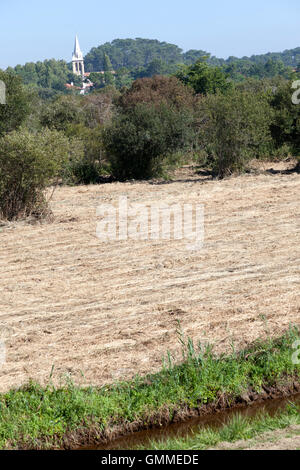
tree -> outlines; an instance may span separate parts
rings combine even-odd
[[[82,100],[81,97],[71,97],[61,96],[55,100],[43,109],[41,116],[41,122],[42,126],[61,131],[65,131],[70,123],[76,124],[84,122],[85,118],[81,104]]]
[[[219,94],[205,96],[200,102],[199,107],[198,122],[200,123],[199,138],[203,145],[206,149],[212,161],[212,165],[215,176],[222,178],[235,172],[242,171],[249,159],[258,157],[264,154],[270,148],[272,141],[270,131],[270,127],[272,120],[272,111],[267,96],[263,94],[258,94],[254,95],[247,91],[234,90],[226,95]]]
[[[110,43],[106,43],[98,47],[92,48],[90,52],[86,55],[85,60],[86,67],[88,71],[100,71],[104,70],[104,62],[105,58],[104,54],[108,55],[111,61],[113,69],[116,71],[121,68],[124,67],[131,70],[138,67],[147,67],[154,59],[160,59],[168,64],[175,64],[183,62],[182,51],[178,46],[161,41],[138,38],[136,39],[116,39]]]
[[[152,104],[140,103],[135,106],[123,111],[116,115],[112,122],[104,131],[104,144],[111,167],[113,175],[120,180],[133,179],[147,179],[161,174],[162,169],[167,157],[177,150],[183,149],[190,145],[193,139],[193,117],[187,110],[176,111],[175,107],[168,107],[164,102],[158,106]]]
[[[132,84],[133,80],[131,72],[127,69],[127,68],[123,67],[119,69],[118,69],[115,75],[115,84],[117,89],[121,89],[124,87],[125,87],[129,88]]]
[[[89,78],[93,84],[93,89],[97,90],[102,88],[105,86],[104,75],[105,74],[99,73],[91,72]]]
[[[35,134],[25,130],[20,130],[9,133],[0,139],[0,217],[10,220],[31,215],[38,217],[44,216],[47,212],[47,203],[44,192],[48,184],[61,173],[63,167],[72,153],[81,151],[79,144],[74,149],[66,136],[60,132],[44,129],[43,131]]]
[[[115,78],[114,80],[113,69],[109,56],[105,53],[104,54],[103,64],[104,78],[104,82],[105,86],[109,86],[114,84]]]
[[[195,98],[191,89],[183,85],[176,77],[155,76],[151,78],[145,78],[136,80],[132,85],[130,89],[124,91],[117,103],[120,107],[124,110],[134,107],[139,103],[145,103],[152,104],[159,107],[163,103],[169,106],[173,106],[178,110],[186,108],[193,109],[195,102]]]
[[[69,138],[74,139],[74,138],[82,145],[83,153],[74,158],[71,159],[65,175],[65,180],[74,184],[94,184],[100,182],[103,170],[102,159],[101,160],[103,146],[102,141],[102,131],[101,126],[90,128],[81,124],[70,124],[67,129],[66,134]]]
[[[10,72],[19,76],[22,78],[24,84],[43,88],[56,90],[62,93],[66,93],[66,89],[65,84],[73,82],[77,84],[82,80],[78,76],[73,74],[68,64],[62,60],[51,59],[43,62],[27,63],[24,66],[18,65],[13,69],[9,68]]]
[[[188,67],[183,65],[180,70],[176,73],[176,77],[182,82],[186,85],[192,87],[196,94],[201,94],[205,95],[210,94],[214,94],[218,91],[225,93],[232,88],[232,85],[228,79],[228,78],[221,68],[211,66],[201,60],[192,65]]]
[[[273,107],[275,115],[274,121],[271,127],[272,136],[275,142],[276,148],[279,148],[285,144],[289,145],[292,151],[295,155],[299,155],[300,151],[300,105],[293,104],[292,99],[292,94],[295,90],[292,89],[292,82],[280,84],[274,91],[271,101],[271,106]]]
[[[6,89],[6,104],[0,104],[0,136],[17,128],[23,123],[30,111],[29,96],[22,85],[22,81],[21,78],[14,75],[0,70],[0,80],[4,82]]]
[[[190,50],[183,54],[184,62],[187,65],[191,65],[197,62],[197,61],[205,59],[210,57],[210,53],[207,52],[202,50]]]

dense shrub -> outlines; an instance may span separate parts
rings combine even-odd
[[[92,184],[99,183],[106,170],[107,164],[103,157],[102,129],[99,125],[93,128],[89,128],[81,124],[74,125],[69,125],[66,131],[66,135],[71,138],[75,138],[82,144],[83,152],[75,158],[71,158],[67,166],[67,171],[65,175],[65,182],[76,184]]]
[[[210,94],[214,94],[218,92],[224,94],[231,90],[233,86],[227,75],[222,70],[220,67],[214,67],[201,60],[190,66],[182,66],[181,69],[177,72],[176,76],[183,84],[192,88],[196,94],[206,95]]]
[[[117,103],[124,110],[134,107],[138,103],[143,103],[152,104],[159,107],[163,104],[174,107],[178,110],[185,108],[193,109],[195,102],[195,98],[192,90],[182,84],[176,77],[156,76],[150,78],[144,78],[136,80],[132,85],[131,88],[123,93]]]
[[[159,105],[141,103],[128,109],[114,118],[111,125],[107,127],[104,133],[104,145],[110,161],[113,175],[120,180],[131,179],[147,179],[161,174],[166,157],[177,150],[183,149],[190,145],[193,138],[193,115],[183,108],[179,113],[175,108],[163,103]]]
[[[6,135],[0,139],[0,217],[10,220],[31,215],[41,217],[47,213],[47,203],[44,192],[47,185],[52,182],[54,178],[59,176],[70,156],[74,151],[68,138],[61,132],[46,130],[36,134],[31,133],[26,130],[14,131]]]
[[[13,74],[7,73],[0,70],[0,80],[3,81],[6,87],[6,104],[0,104],[0,136],[7,132],[17,129],[24,121],[30,110],[29,99],[27,92],[23,88],[21,79]]]
[[[110,86],[106,86],[106,87],[91,94],[85,96],[82,101],[82,105],[85,116],[85,125],[89,127],[96,127],[104,124],[110,121],[113,115],[114,109],[114,102],[118,99],[120,94],[114,87]]]
[[[272,136],[276,147],[279,148],[286,144],[291,148],[293,153],[297,156],[300,152],[300,105],[293,104],[292,99],[292,95],[295,90],[292,89],[291,82],[287,82],[278,86],[271,101],[275,116],[274,121],[271,127]]]
[[[199,121],[199,137],[211,158],[214,174],[221,178],[234,172],[240,171],[244,169],[246,164],[250,158],[256,158],[265,155],[271,147],[271,143],[270,127],[272,120],[272,113],[267,97],[262,94],[254,94],[244,91],[233,90],[226,95],[217,94],[208,96],[202,99],[199,106],[198,123]]]
[[[111,120],[114,108],[113,101],[118,95],[118,91],[109,87],[98,92],[82,97],[77,96],[60,97],[52,102],[42,111],[41,116],[40,123],[43,128],[55,129],[64,133],[69,138],[75,138],[80,144],[84,152],[75,158],[71,158],[63,174],[63,182],[70,184],[88,184],[100,182],[105,169],[105,165],[103,165],[103,151],[101,126]]]
[[[61,96],[46,106],[41,114],[41,125],[50,129],[54,129],[60,131],[65,131],[69,124],[78,124],[84,122],[85,118],[81,104],[81,97],[67,96]]]

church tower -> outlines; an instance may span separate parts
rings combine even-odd
[[[76,34],[75,41],[74,50],[72,58],[73,72],[74,74],[83,76],[84,78],[84,62],[83,55],[80,48],[78,38]]]

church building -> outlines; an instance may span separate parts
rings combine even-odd
[[[72,58],[73,73],[79,76],[85,77],[84,63],[84,60],[83,55],[81,51],[77,35],[76,34],[75,41],[74,50]]]

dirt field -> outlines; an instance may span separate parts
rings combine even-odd
[[[174,176],[174,181],[168,184],[144,183],[117,183],[85,187],[65,187],[57,189],[51,203],[55,221],[34,225],[22,222],[0,225],[0,334],[6,346],[6,363],[0,366],[0,391],[21,385],[31,378],[45,384],[54,365],[53,381],[58,385],[68,375],[78,384],[100,384],[160,369],[162,355],[169,350],[180,353],[176,335],[177,319],[181,322],[184,332],[195,340],[215,342],[218,351],[228,349],[233,339],[237,348],[265,333],[267,328],[272,335],[278,335],[292,323],[300,325],[300,175],[275,173],[250,174],[221,181],[212,181],[209,177],[196,175],[188,167]],[[205,208],[205,245],[201,251],[187,251],[185,240],[157,241],[115,241],[103,244],[96,236],[96,207],[103,203],[117,204],[119,195],[127,195],[129,202],[146,203],[203,203]]]

